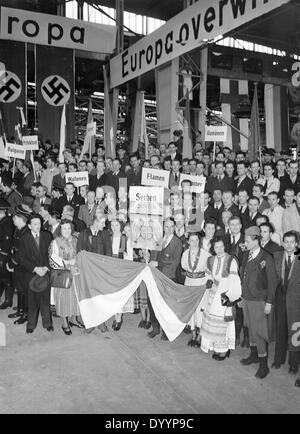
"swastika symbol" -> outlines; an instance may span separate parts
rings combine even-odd
[[[0,70],[0,102],[5,103],[11,103],[18,99],[21,93],[22,87],[21,81],[20,80],[17,75],[10,71],[6,71],[2,70],[1,72]]]
[[[42,93],[43,97],[50,105],[57,106],[61,106],[67,103],[70,97],[71,91],[68,83],[61,77],[57,75],[53,75],[46,78],[43,82],[41,88]]]

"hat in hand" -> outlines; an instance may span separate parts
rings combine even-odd
[[[36,293],[40,293],[45,291],[50,288],[50,279],[48,275],[43,276],[43,277],[36,275],[30,280],[29,287],[32,291]]]

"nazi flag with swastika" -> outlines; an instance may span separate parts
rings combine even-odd
[[[63,106],[66,105],[67,141],[68,144],[74,137],[74,55],[73,50],[69,49],[54,47],[36,46],[36,66],[37,112],[39,134],[44,142],[47,139],[51,139],[52,143],[59,143],[61,114]]]

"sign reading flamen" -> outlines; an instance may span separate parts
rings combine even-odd
[[[111,88],[116,87],[179,56],[200,46],[207,40],[212,40],[220,35],[224,35],[246,23],[290,2],[290,0],[201,0],[186,9],[157,30],[130,47],[122,53],[111,59],[110,63],[111,81]]]

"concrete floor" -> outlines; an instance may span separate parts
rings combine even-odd
[[[26,335],[24,326],[14,326],[7,316],[10,310],[0,312],[0,321],[6,325],[7,347],[0,347],[0,413],[52,413],[104,413],[108,414],[131,413],[187,414],[220,413],[300,413],[300,390],[294,387],[295,377],[289,375],[287,366],[278,371],[273,371],[263,382],[254,378],[256,367],[242,367],[238,361],[246,352],[240,349],[232,354],[231,358],[221,363],[216,362],[199,350],[187,347],[188,335],[182,335],[173,343],[163,342],[157,337],[153,340],[147,338],[145,330],[136,328],[140,319],[139,315],[124,314],[124,322],[120,332],[113,332],[109,320],[109,333],[103,334],[98,330],[91,335],[85,335],[77,328],[71,337],[65,336],[60,328],[61,324],[59,318],[54,321],[55,331],[51,334],[41,328],[40,324],[33,335]]]

